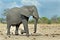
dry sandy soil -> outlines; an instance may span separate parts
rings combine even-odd
[[[28,38],[25,34],[21,35],[20,32],[23,28],[23,26],[22,24],[19,28],[19,35],[18,36],[14,35],[15,33],[14,34],[15,28],[16,27],[11,27],[11,31],[10,29],[11,33],[11,35],[9,36],[6,35],[6,30],[7,32],[6,26],[8,25],[4,24],[1,24],[0,22],[0,40],[60,40],[60,24],[49,24],[51,25],[45,24],[38,24],[37,27],[38,25],[37,29],[37,33],[34,34],[33,31],[34,26],[33,28],[34,25],[33,24],[29,24],[29,30],[30,36]]]

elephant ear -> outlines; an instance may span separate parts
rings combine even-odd
[[[23,6],[25,7],[21,7],[20,11],[20,15],[21,14],[25,16],[28,17],[32,16],[33,12],[31,10],[33,9],[31,7]]]
[[[38,11],[35,5],[33,8],[34,12],[33,10],[33,16],[37,19],[39,19]]]

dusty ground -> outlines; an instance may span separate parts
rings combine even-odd
[[[0,22],[0,40],[60,40],[60,24],[49,24],[51,25],[43,24],[38,24],[37,27],[38,25],[37,29],[37,33],[33,34],[33,27],[34,29],[33,24],[29,24],[29,28],[30,36],[28,37],[25,36],[25,34],[21,35],[20,33],[21,29],[23,29],[23,25],[21,25],[19,29],[19,33],[20,35],[17,36],[13,34],[16,34],[14,33],[15,29],[15,27],[11,27],[11,35],[9,36],[6,35],[6,29],[7,31],[6,26],[8,25],[4,24],[1,24]]]

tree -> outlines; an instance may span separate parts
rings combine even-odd
[[[6,20],[4,18],[0,18],[0,23],[6,23]]]
[[[34,20],[32,19],[30,19],[28,23],[32,24],[33,22],[34,24]]]
[[[57,17],[58,23],[60,23],[60,17]]]
[[[51,22],[54,23],[58,23],[58,19],[57,15],[55,15],[51,18]]]
[[[1,15],[6,16],[7,13],[6,12],[10,9],[4,9],[3,14]]]
[[[4,17],[0,18],[0,22],[2,23],[6,23],[6,11],[9,9],[4,9],[3,14],[2,12],[2,16]]]
[[[46,17],[41,17],[43,18],[39,18],[41,19],[41,23],[45,23],[44,24],[46,23],[47,24],[49,19]]]
[[[49,24],[51,24],[51,20],[49,18],[48,23]]]

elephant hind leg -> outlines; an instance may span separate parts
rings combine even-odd
[[[10,35],[10,31],[11,25],[7,24],[7,35]]]
[[[15,35],[19,35],[18,31],[19,25],[16,25]]]

